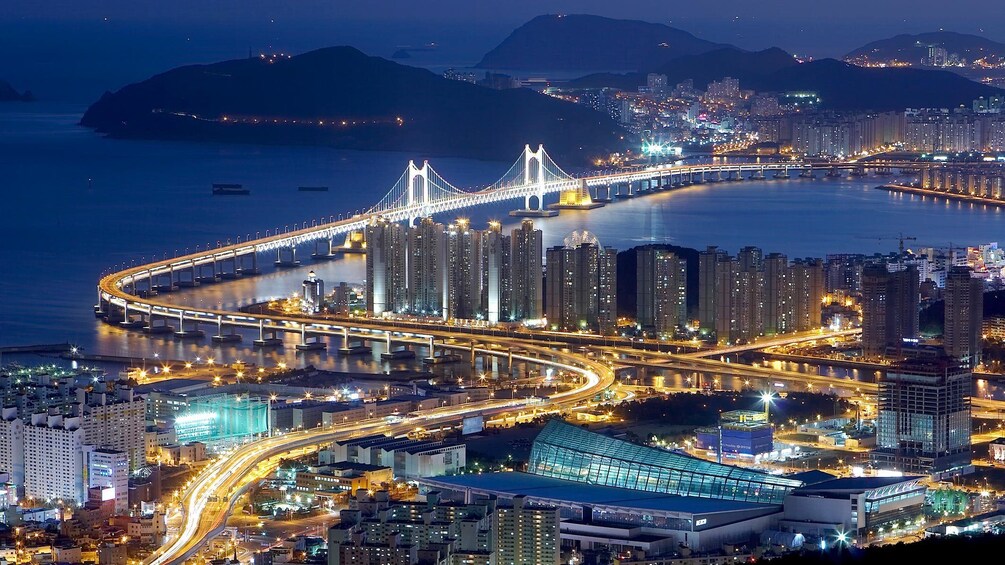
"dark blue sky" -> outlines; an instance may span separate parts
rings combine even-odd
[[[374,55],[390,56],[398,46],[437,42],[436,60],[411,62],[415,64],[470,66],[516,27],[535,16],[546,13],[586,13],[667,23],[706,39],[754,49],[776,46],[798,54],[837,57],[867,42],[893,35],[943,29],[978,34],[1005,42],[1005,30],[999,24],[984,30],[983,25],[1005,22],[1005,2],[993,0],[840,0],[721,0],[685,2],[666,0],[117,0],[0,0],[0,77],[43,94],[64,94],[73,89],[80,97],[90,97],[177,65],[246,56],[249,50],[301,52],[318,47],[348,44]]]

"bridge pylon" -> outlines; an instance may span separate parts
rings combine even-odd
[[[424,211],[430,203],[430,188],[429,173],[430,169],[428,161],[423,161],[421,168],[415,165],[414,161],[410,160],[408,165],[407,174],[407,206],[411,209],[419,211]],[[409,226],[414,226],[416,219],[425,215],[424,213],[418,213],[412,215],[409,219]]]

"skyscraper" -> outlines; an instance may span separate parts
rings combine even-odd
[[[972,277],[972,270],[968,267],[953,266],[946,275],[945,294],[944,349],[946,354],[960,359],[962,363],[972,368],[980,364],[982,351],[983,293],[983,281]]]
[[[422,219],[418,225],[408,230],[407,264],[408,276],[408,309],[412,314],[426,316],[444,316],[446,265],[446,249],[444,227],[428,217]]]
[[[661,333],[672,333],[674,329],[686,323],[686,261],[670,251],[653,247],[639,248],[636,253],[637,267],[637,322],[642,328]]]
[[[373,220],[366,228],[365,234],[366,250],[366,304],[368,314],[380,315],[386,312],[403,312],[407,308],[406,259],[406,235],[403,226],[381,217]]]
[[[920,296],[920,284],[917,269],[912,264],[903,270],[891,273],[884,264],[869,264],[863,269],[862,280],[862,334],[863,354],[867,356],[883,356],[889,346],[896,354],[901,351],[905,339],[917,338],[918,332],[918,311]]]
[[[612,248],[601,247],[595,237],[587,232],[582,232],[566,238],[566,246],[547,249],[547,259],[548,319],[549,323],[563,329],[584,329],[589,328],[602,332],[611,331],[616,325],[616,262],[617,252]]]
[[[941,357],[934,359],[910,359],[893,364],[880,381],[877,424],[877,449],[871,453],[871,460],[881,468],[893,468],[906,473],[927,473],[939,478],[968,472],[971,462],[971,372],[954,358]]]
[[[512,319],[512,283],[513,273],[511,263],[511,238],[501,232],[501,223],[494,221],[489,223],[489,228],[481,233],[481,312],[489,322],[495,322]]]
[[[480,254],[481,234],[477,230],[471,229],[469,219],[459,219],[448,227],[445,233],[446,263],[445,261],[446,277],[444,288],[444,319],[474,319],[479,309],[481,296],[481,258]]]
[[[524,219],[519,228],[513,230],[511,237],[511,265],[512,281],[511,318],[515,320],[538,319],[543,318],[543,302],[542,265],[543,251],[541,230],[536,230],[532,220]]]

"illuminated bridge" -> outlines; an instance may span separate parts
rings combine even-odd
[[[334,216],[294,225],[292,230],[265,231],[265,236],[247,241],[228,242],[217,247],[125,269],[103,277],[99,284],[95,314],[110,321],[152,333],[173,333],[180,338],[203,336],[202,327],[215,327],[214,341],[241,341],[237,328],[258,330],[257,346],[281,344],[280,333],[300,333],[302,349],[324,349],[319,335],[337,335],[347,349],[351,340],[385,340],[390,350],[392,342],[433,342],[429,335],[345,324],[283,320],[268,316],[175,305],[156,296],[160,292],[259,273],[258,262],[260,254],[275,253],[277,267],[297,266],[297,248],[306,245],[327,246],[327,251],[316,255],[330,258],[337,238],[357,235],[376,217],[413,223],[419,218],[496,202],[523,199],[524,207],[518,214],[545,215],[544,197],[561,192],[564,200],[589,203],[708,182],[790,177],[792,171],[804,177],[812,176],[814,169],[822,169],[837,177],[839,169],[882,168],[897,164],[880,161],[867,164],[807,164],[795,162],[698,165],[660,165],[592,172],[579,177],[569,174],[556,164],[540,145],[535,151],[527,145],[518,159],[498,181],[480,190],[461,190],[444,179],[425,161],[420,167],[412,161],[384,197],[366,212],[336,220]]]

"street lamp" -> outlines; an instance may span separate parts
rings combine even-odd
[[[766,420],[768,420],[770,415],[770,407],[773,401],[774,397],[773,392],[767,391],[762,393],[760,398],[764,405],[764,411]]]

